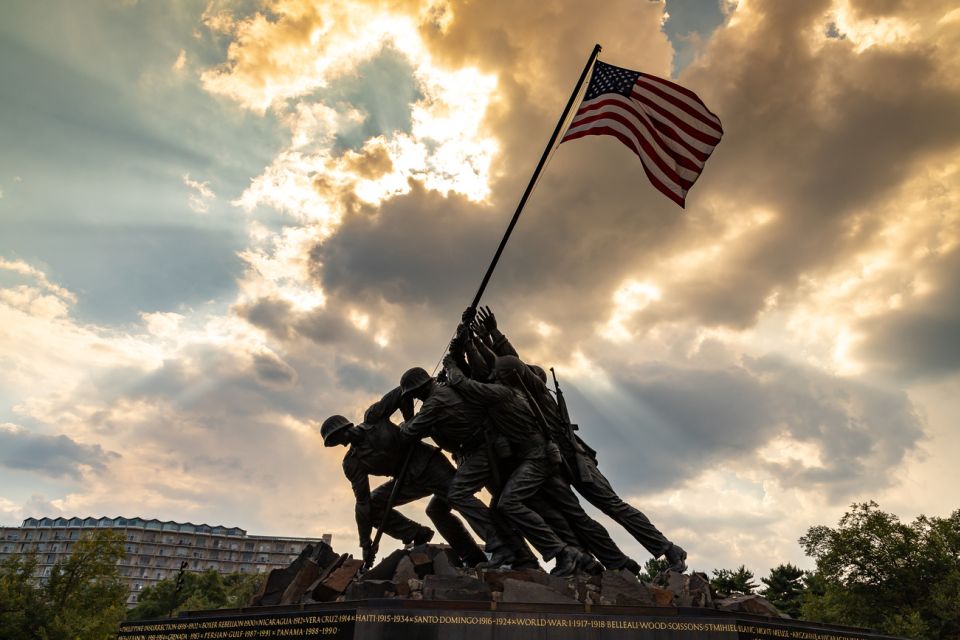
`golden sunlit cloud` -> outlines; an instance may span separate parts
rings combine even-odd
[[[628,340],[633,336],[633,332],[626,327],[626,323],[638,312],[661,300],[662,292],[660,288],[649,282],[630,280],[617,289],[613,296],[613,310],[610,318],[600,331],[601,335],[614,342],[622,342]]]

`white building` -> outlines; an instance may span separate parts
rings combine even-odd
[[[26,518],[20,527],[0,527],[0,563],[10,555],[36,552],[39,563],[38,577],[49,576],[54,564],[67,558],[73,545],[83,533],[92,529],[112,529],[124,535],[126,556],[120,561],[120,574],[129,582],[130,592],[127,602],[129,606],[135,605],[140,590],[176,573],[184,560],[187,564],[186,570],[196,572],[212,569],[224,574],[235,573],[262,573],[289,565],[308,543],[331,542],[331,534],[324,534],[319,538],[254,536],[240,528],[133,518],[60,518]]]

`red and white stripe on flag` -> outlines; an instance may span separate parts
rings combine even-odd
[[[644,73],[618,67],[598,61],[593,70],[587,90],[561,142],[592,135],[611,135],[618,139],[639,157],[646,174],[655,187],[683,208],[687,193],[700,175],[705,163],[720,140],[723,132],[719,118],[711,112],[695,93],[672,82]]]

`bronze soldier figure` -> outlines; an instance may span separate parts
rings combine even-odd
[[[504,485],[496,506],[547,560],[556,559],[555,574],[570,575],[578,570],[592,571],[596,561],[575,546],[566,543],[531,505],[530,501],[540,494],[561,511],[581,540],[606,563],[619,568],[630,561],[616,546],[604,529],[584,512],[569,487],[559,476],[556,467],[560,457],[553,459],[550,453],[554,449],[541,429],[533,410],[512,381],[511,376],[522,363],[516,359],[498,359],[494,374],[495,384],[480,383],[463,375],[452,356],[447,356],[444,363],[450,385],[460,393],[466,403],[488,411],[494,429],[508,440],[519,462]]]
[[[466,530],[461,520],[451,512],[451,506],[447,499],[447,491],[455,472],[453,467],[437,448],[421,442],[407,443],[401,441],[400,430],[389,418],[399,409],[408,418],[412,413],[412,402],[404,400],[401,387],[396,387],[367,409],[363,423],[356,426],[343,416],[335,415],[324,421],[321,431],[325,446],[349,446],[343,461],[344,474],[351,483],[356,500],[356,521],[365,564],[372,567],[377,550],[372,547],[371,534],[373,524],[382,521],[389,497],[408,451],[410,458],[405,476],[397,492],[395,503],[401,505],[432,495],[425,512],[465,565],[472,566],[484,561],[486,557]],[[420,525],[392,508],[384,526],[385,533],[407,544],[421,544],[429,541],[434,535],[433,529]],[[392,478],[371,492],[368,477],[372,475]]]
[[[670,564],[670,569],[679,572],[686,571],[686,551],[666,538],[642,512],[620,498],[609,481],[597,466],[596,452],[574,433],[570,422],[562,418],[560,408],[546,386],[546,375],[542,368],[528,365],[523,379],[545,417],[570,471],[570,482],[580,495],[627,530],[655,559],[664,556]],[[495,315],[487,308],[479,310],[473,327],[490,338],[493,354],[497,356],[517,356],[517,352],[507,338],[498,328]],[[477,348],[484,349],[482,342]]]
[[[403,423],[399,429],[405,439],[416,440],[430,436],[441,449],[452,454],[457,464],[456,472],[449,485],[447,496],[450,503],[467,521],[470,526],[485,543],[487,552],[491,554],[490,560],[479,565],[486,568],[509,564],[516,568],[539,566],[525,545],[496,514],[475,495],[482,488],[493,487],[493,466],[487,450],[487,440],[484,428],[485,411],[462,401],[459,394],[448,386],[440,383],[419,366],[405,372],[401,378],[401,387],[406,395],[421,400],[423,404],[417,414]]]

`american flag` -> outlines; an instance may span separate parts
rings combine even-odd
[[[699,176],[705,163],[720,140],[723,132],[719,118],[708,109],[695,93],[674,83],[648,74],[614,66],[597,61],[584,97],[561,142],[591,135],[613,135],[640,157],[645,173],[655,187],[682,207],[687,193]]]

